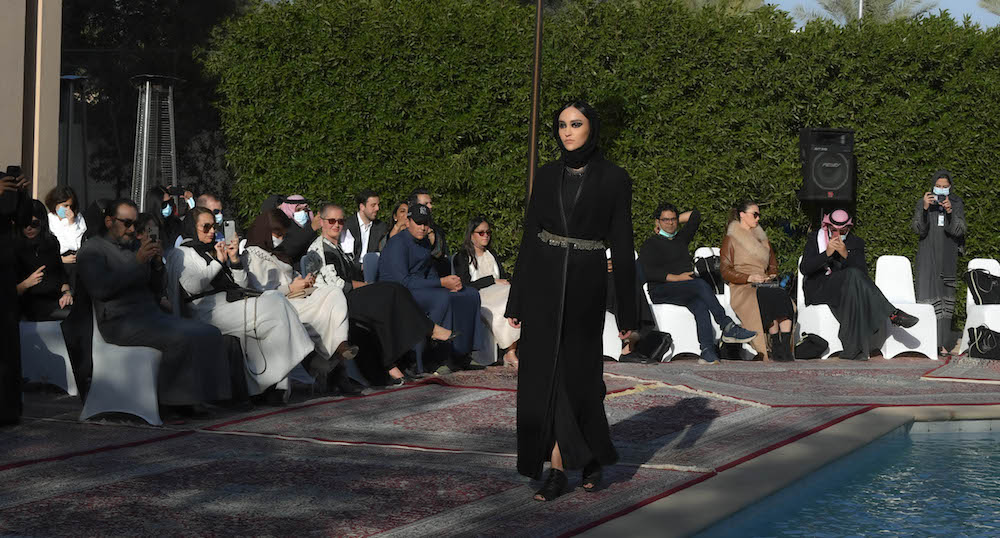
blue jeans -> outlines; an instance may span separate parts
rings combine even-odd
[[[694,315],[696,322],[698,339],[702,350],[715,345],[714,331],[712,325],[712,317],[723,330],[733,320],[727,316],[709,284],[699,277],[688,281],[672,282],[650,283],[649,288],[650,299],[655,304],[671,304],[685,307]]]

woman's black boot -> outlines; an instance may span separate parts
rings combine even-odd
[[[770,352],[768,356],[771,361],[780,362],[785,360],[784,356],[781,352],[779,332],[774,334],[768,334],[768,342],[770,345]]]
[[[568,480],[564,471],[552,468],[542,488],[535,493],[535,499],[542,501],[552,501],[566,492],[568,485]]]
[[[792,349],[791,332],[781,332],[779,335],[779,340],[780,352],[783,358],[782,360],[788,362],[793,362],[795,359]]]

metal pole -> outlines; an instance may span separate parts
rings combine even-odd
[[[541,55],[543,19],[543,0],[537,0],[536,11],[536,20],[535,39],[534,62],[530,124],[529,145],[528,180],[527,194],[529,199],[532,191],[536,167],[538,118],[540,85]]]
[[[137,195],[139,199],[136,201],[140,207],[140,211],[145,211],[146,190],[148,189],[148,178],[149,134],[149,130],[151,123],[151,81],[147,80],[145,87],[145,113],[143,130],[144,136],[143,140],[142,159],[139,193]]]
[[[863,18],[863,10],[864,0],[859,0],[858,17],[859,20]]]

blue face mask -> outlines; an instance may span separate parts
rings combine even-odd
[[[57,216],[61,219],[63,219],[67,218],[66,207],[67,206],[58,206],[56,212]]]
[[[172,215],[172,206],[168,205],[161,209],[161,213],[164,218],[166,218]]]
[[[304,227],[309,221],[308,213],[305,211],[297,211],[293,214],[293,218],[295,222]]]
[[[678,232],[666,232],[665,230],[661,229],[660,228],[659,233],[659,234],[669,239],[671,239],[678,234],[676,233]]]
[[[949,195],[950,191],[950,187],[934,187],[932,192],[936,195],[945,195],[945,196]]]
[[[221,212],[219,213],[214,214],[215,222],[220,225],[223,224],[223,215]]]
[[[189,209],[192,209],[196,206],[195,201],[193,198],[189,198],[186,200],[187,206],[188,204]]]

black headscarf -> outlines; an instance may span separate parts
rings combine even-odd
[[[576,169],[582,168],[589,163],[592,158],[600,155],[598,144],[600,129],[600,119],[597,111],[586,102],[578,100],[565,105],[556,111],[553,117],[552,133],[562,154],[562,160],[566,166]],[[559,135],[559,115],[570,106],[577,109],[590,121],[590,129],[587,141],[577,149],[571,151],[567,151]]]
[[[270,253],[283,262],[292,265],[294,260],[282,249],[274,247],[272,236],[272,231],[279,228],[286,230],[286,235],[293,222],[279,209],[272,209],[262,213],[256,218],[247,235],[247,246],[255,246],[264,250]]]
[[[25,204],[17,217],[17,225],[18,229],[17,244],[18,248],[28,248],[37,249],[43,246],[55,246],[58,250],[58,241],[50,231],[48,224],[47,209],[41,201],[37,200],[32,200],[30,204]],[[34,217],[40,221],[40,227],[39,232],[34,238],[30,239],[24,236],[23,229],[29,225]]]
[[[204,213],[213,217],[213,224],[215,223],[214,217],[210,211],[204,208],[197,207],[191,210],[187,216],[182,222],[181,236],[186,240],[180,245],[191,248],[203,255],[207,253],[210,257],[215,258],[215,243],[214,239],[207,243],[202,242],[198,237],[197,228],[197,223],[200,215]]]
[[[962,201],[961,197],[958,196],[954,189],[954,182],[951,173],[946,169],[941,169],[934,173],[930,181],[931,185],[931,190],[933,193],[933,189],[937,180],[943,177],[949,179],[949,198],[954,201],[955,200]]]

